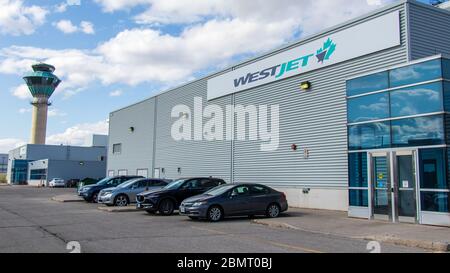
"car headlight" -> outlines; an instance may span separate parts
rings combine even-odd
[[[194,207],[198,207],[206,204],[208,202],[204,201],[202,202],[195,202],[193,205]]]

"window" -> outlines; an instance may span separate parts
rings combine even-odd
[[[128,173],[128,171],[126,170],[119,170],[118,173],[119,176],[126,176]]]
[[[388,71],[379,73],[354,79],[347,81],[347,96],[352,96],[366,93],[385,89],[389,88],[388,79]]]
[[[389,117],[389,93],[385,93],[375,94],[361,97],[353,98],[348,100],[348,121],[349,123],[369,121],[379,119],[384,119]]]
[[[441,63],[441,59],[438,59],[426,62],[408,66],[395,69],[390,71],[390,87],[395,87],[412,84],[418,83],[426,81],[438,79],[442,77]]]
[[[108,177],[113,177],[114,175],[114,170],[109,170],[108,173]]]
[[[421,189],[449,189],[449,186],[446,180],[446,168],[445,149],[421,149],[419,153],[419,160],[421,179],[420,178]]]
[[[444,135],[444,131],[443,116],[439,115],[437,116],[423,117],[406,119],[396,120],[392,121],[392,143],[394,147],[415,146],[432,145],[445,144]]]
[[[368,207],[368,190],[366,189],[350,189],[349,192],[349,204],[350,206],[363,207]]]
[[[234,188],[232,191],[231,195],[234,196],[244,196],[249,194],[249,188],[246,186],[241,186]]]
[[[45,169],[38,169],[36,170],[31,170],[30,173],[30,180],[46,180],[47,174],[46,175],[47,170]]]
[[[190,180],[183,185],[182,188],[185,189],[196,189],[200,188],[200,181],[196,179],[192,180]]]
[[[262,186],[254,185],[256,186],[251,186],[250,189],[250,194],[255,195],[261,195],[268,194],[270,192],[268,188]]]
[[[446,59],[443,59],[442,61],[443,71],[443,75],[444,79],[450,80],[450,60]]]
[[[442,98],[442,82],[435,83],[411,87],[399,90],[392,91],[390,96],[391,106],[391,117],[398,117],[443,111]]]
[[[148,169],[137,169],[137,173],[135,173],[139,176],[142,176],[146,178],[148,177]]]
[[[358,125],[354,125],[350,126],[348,131],[349,135],[349,150],[355,150],[368,149],[389,147],[391,142],[390,139],[390,129],[389,122],[377,122],[375,123],[371,123]]]
[[[367,162],[367,153],[363,152],[364,153],[350,153],[348,162],[349,166],[349,187],[368,187],[368,183]]]
[[[424,211],[439,212],[448,213],[450,205],[449,192],[436,192],[424,191],[426,192],[421,192],[421,209]]]
[[[122,150],[122,144],[118,143],[120,144],[113,144],[113,154],[121,154]]]
[[[202,181],[201,179],[201,187],[204,188],[212,188],[218,185],[217,184],[214,180],[207,179],[203,179]]]

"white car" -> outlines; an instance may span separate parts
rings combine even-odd
[[[65,181],[64,179],[59,178],[56,178],[52,179],[49,183],[49,187],[64,187],[66,186]]]

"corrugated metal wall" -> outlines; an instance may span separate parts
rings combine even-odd
[[[425,57],[442,53],[446,54],[450,54],[450,12],[446,10],[432,9],[413,3],[409,3],[410,17],[409,21],[410,29],[411,60],[419,59]]]
[[[236,141],[234,152],[234,180],[241,182],[257,182],[280,187],[296,187],[329,188],[347,187],[348,183],[347,164],[346,97],[345,79],[360,74],[402,63],[407,61],[405,13],[403,6],[394,9],[401,11],[402,39],[402,46],[315,71],[236,94],[235,99],[235,104],[278,104],[280,108],[280,148],[275,152],[261,152],[259,143]],[[311,81],[312,89],[306,92],[300,91],[299,84],[304,81]],[[304,158],[304,148],[309,149],[309,158]],[[299,147],[297,151],[291,151],[291,144],[295,144]],[[388,13],[394,10],[389,10],[382,14]]]
[[[128,170],[128,175],[135,175],[138,169],[148,169],[148,173],[151,177],[152,171],[153,157],[154,125],[155,103],[155,98],[151,98],[116,112],[110,113],[110,121],[108,159],[107,170],[114,170],[116,176],[119,170]],[[112,151],[113,144],[118,144],[122,143],[122,150],[120,154],[113,154]],[[130,132],[129,127],[134,127],[134,132]]]
[[[231,168],[231,143],[226,141],[183,141],[179,142],[174,140],[171,135],[171,128],[173,124],[179,118],[171,118],[171,112],[173,107],[180,104],[188,106],[191,110],[192,134],[193,136],[194,120],[194,97],[201,97],[203,102],[203,108],[209,104],[207,100],[207,79],[203,79],[162,94],[157,97],[157,121],[156,142],[155,168],[164,168],[165,172],[163,175],[168,178],[174,178],[196,176],[211,176],[220,177],[230,182]],[[223,109],[232,102],[230,97],[223,97],[210,103],[220,106]],[[181,168],[181,173],[178,173],[178,168]],[[203,119],[204,124],[208,119]]]

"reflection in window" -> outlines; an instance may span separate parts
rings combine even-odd
[[[449,193],[447,192],[421,192],[421,211],[441,212],[445,213],[449,212],[450,201],[449,198]]]
[[[424,85],[416,86],[404,89],[392,91],[390,96],[391,104],[391,116],[394,117],[407,116],[434,112],[443,111],[442,106],[442,85],[441,81],[436,83],[428,84]]]
[[[352,150],[370,149],[377,148],[384,148],[390,146],[390,131],[389,122],[377,122],[373,123],[349,126],[349,149]]]
[[[349,192],[349,205],[351,206],[364,207],[368,207],[368,190],[362,190],[350,189]]]
[[[412,146],[431,145],[445,144],[444,133],[443,116],[439,115],[440,116],[423,117],[407,119],[404,119],[392,121],[392,143],[394,147]]]
[[[354,79],[347,81],[347,96],[352,96],[385,89],[389,88],[388,79],[388,71],[375,74]]]
[[[446,79],[450,80],[450,60],[446,59],[443,59],[442,61],[443,69],[443,77]]]
[[[367,178],[368,178],[367,169],[367,153],[363,152],[364,153],[350,153],[349,156],[349,162],[348,160],[349,168],[349,187],[368,187],[368,183]]]
[[[444,149],[421,149],[419,153],[420,182],[420,187],[423,189],[448,189],[449,186],[446,180],[445,151]]]
[[[395,87],[417,83],[441,78],[442,76],[441,63],[441,59],[438,59],[426,62],[408,66],[395,69],[390,71],[390,87]]]
[[[348,101],[348,123],[368,121],[372,120],[388,118],[389,116],[389,95],[386,91],[386,93],[375,94],[356,98],[350,99]]]

